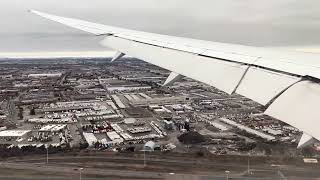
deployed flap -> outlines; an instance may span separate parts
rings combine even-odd
[[[319,132],[320,121],[319,117],[320,117],[319,105],[320,99],[320,84],[308,81],[301,81],[291,87],[287,90],[274,101],[268,108],[265,113],[266,114],[281,120],[299,129],[304,132],[306,132],[311,136],[315,137],[316,139],[320,139],[320,130]]]
[[[111,62],[115,61],[119,59],[125,55],[125,54],[119,51],[118,50],[112,59]]]
[[[282,91],[291,85],[295,83],[301,79],[296,77],[284,74],[255,67],[250,67],[240,84],[236,91],[236,93],[240,94],[249,98],[263,105],[265,105]]]
[[[131,56],[136,57],[145,61],[164,68],[177,73],[200,81],[216,87],[221,90],[231,94],[235,88],[238,84],[241,78],[245,72],[248,66],[214,59],[200,56],[193,54],[183,52],[159,47],[132,41],[112,36],[107,36],[101,43],[102,45],[107,46],[125,53],[126,54]]]
[[[298,144],[297,148],[301,148],[311,145],[313,142],[314,144],[314,138],[311,136],[305,133],[303,133]]]
[[[182,78],[183,78],[183,76],[177,73],[173,72],[172,71],[162,86],[166,86],[170,85],[179,80]]]

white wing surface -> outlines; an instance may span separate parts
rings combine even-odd
[[[301,130],[305,133],[304,137],[304,141],[308,141],[313,137],[320,141],[320,131],[316,129],[320,126],[320,112],[318,106],[320,103],[320,88],[319,84],[320,74],[320,55],[316,54],[299,52],[279,51],[263,48],[212,42],[157,34],[138,31],[98,24],[80,20],[52,15],[36,11],[30,11],[36,14],[46,18],[66,25],[81,30],[97,35],[105,35],[105,39],[100,43],[103,45],[118,51],[114,59],[117,59],[125,54],[138,58],[145,61],[172,71],[175,76],[186,76],[213,86],[230,94],[237,93],[245,96],[259,103],[268,107],[265,113],[289,124]]]

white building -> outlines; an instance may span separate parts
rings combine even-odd
[[[110,131],[112,132],[107,132],[107,135],[111,141],[114,141],[123,142],[123,140],[120,136],[119,134],[114,131]]]
[[[98,141],[96,137],[95,137],[93,133],[85,133],[84,131],[83,135],[85,139],[89,146],[90,147],[94,146],[94,144]]]
[[[44,73],[42,74],[29,74],[28,77],[31,78],[36,78],[51,77],[61,77],[62,75],[62,73]]]
[[[21,138],[25,137],[32,132],[30,131],[32,130],[3,130],[5,131],[0,131],[0,138]]]

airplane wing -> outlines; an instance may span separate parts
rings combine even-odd
[[[266,48],[220,43],[156,34],[103,25],[70,18],[61,17],[31,10],[31,12],[46,18],[83,31],[98,35],[105,35],[105,39],[100,43],[117,51],[113,60],[116,60],[126,54],[140,59],[169,70],[172,72],[165,83],[168,84],[182,76],[186,76],[213,86],[230,94],[237,93],[247,97],[267,107],[265,114],[272,116],[297,128],[304,132],[298,146],[301,147],[309,143],[315,139],[320,140],[320,132],[318,128],[320,113],[318,107],[320,100],[320,87],[319,83],[320,75],[320,55],[311,53],[295,52],[271,50]]]

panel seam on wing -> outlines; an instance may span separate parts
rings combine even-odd
[[[267,108],[278,98],[290,88],[296,84],[303,81],[307,81],[306,79],[302,79],[301,77],[301,79],[295,82],[287,87],[281,91],[276,95],[265,105],[265,109],[269,109]]]
[[[246,69],[238,83],[234,89],[231,94],[234,94],[242,82],[246,75],[248,71],[251,66],[249,65]]]

